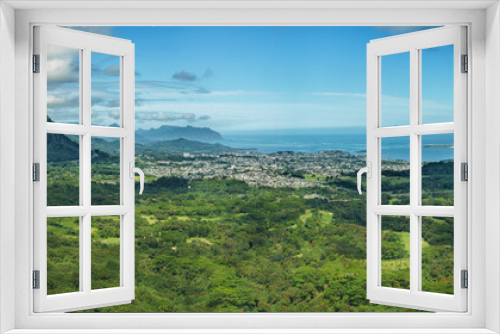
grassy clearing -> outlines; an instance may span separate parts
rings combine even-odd
[[[148,215],[142,215],[142,218],[146,219],[149,225],[152,225],[157,223],[158,222],[156,218],[154,217],[156,216]]]
[[[153,175],[145,174],[145,181],[146,183],[150,183],[157,180],[157,177]],[[135,177],[135,182],[139,182],[140,181],[140,177],[141,176],[137,175]]]
[[[300,218],[303,223],[306,223],[307,219],[311,218],[312,217],[312,213],[311,210],[307,209],[305,213],[300,216]]]
[[[218,221],[222,219],[219,217],[215,217],[213,218],[201,218],[201,221]]]
[[[304,174],[304,179],[307,181],[322,183],[324,183],[326,179],[326,176],[322,175],[312,174]]]
[[[400,235],[404,244],[404,248],[409,254],[410,250],[410,233],[408,232],[393,232]],[[429,244],[422,239],[422,249],[424,249],[430,246]]]
[[[322,221],[323,225],[327,225],[331,224],[333,216],[333,213],[326,211],[320,210],[319,212],[321,219],[321,223]]]
[[[193,243],[198,244],[213,245],[213,242],[212,242],[205,238],[195,237],[191,238],[189,238],[185,241],[189,244]]]
[[[408,252],[409,255],[410,249],[410,233],[408,232],[393,232],[395,233],[399,235],[400,235],[404,245],[404,249]]]
[[[320,210],[318,211],[319,223],[324,226],[331,224],[333,218],[333,214],[328,211]],[[307,209],[305,213],[301,215],[300,216],[300,220],[304,223],[306,223],[308,219],[313,217],[313,212],[309,209]]]
[[[110,237],[112,238],[101,239],[100,242],[104,244],[119,245],[120,243],[120,238],[118,237]]]
[[[382,260],[382,269],[387,270],[391,270],[408,269],[410,265],[409,255],[403,259],[387,260]],[[410,254],[410,232],[392,232],[401,236],[401,240],[403,241],[404,249]],[[430,246],[430,245],[422,239],[422,250]]]

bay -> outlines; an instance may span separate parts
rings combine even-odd
[[[366,155],[366,129],[357,127],[349,128],[340,128],[304,129],[282,129],[259,131],[222,132],[224,139],[219,143],[235,148],[268,154],[280,151],[289,151],[307,153],[332,150],[340,150],[355,155]],[[422,155],[422,161],[439,161],[453,159],[453,134],[443,135],[426,135]],[[383,148],[383,156],[392,160],[407,160],[409,150],[407,137],[397,137],[391,144]]]

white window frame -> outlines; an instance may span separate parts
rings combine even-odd
[[[344,329],[351,329],[349,333],[395,333],[416,332],[412,328],[419,328],[421,333],[491,333],[500,331],[500,248],[499,209],[500,193],[500,124],[498,91],[500,90],[499,39],[500,22],[497,2],[445,1],[424,2],[405,5],[398,1],[398,9],[389,9],[395,3],[383,2],[354,2],[320,3],[303,1],[250,4],[242,2],[229,9],[220,9],[229,6],[216,1],[176,5],[185,9],[175,8],[176,2],[164,3],[171,8],[138,10],[130,9],[103,10],[94,8],[106,6],[107,1],[75,3],[79,9],[54,10],[61,2],[23,2],[10,1],[1,4],[0,42],[7,41],[7,48],[0,48],[0,74],[6,74],[0,77],[0,131],[3,118],[13,124],[12,109],[6,110],[15,104],[15,134],[8,130],[0,135],[0,181],[13,185],[6,173],[15,171],[15,212],[9,211],[7,199],[13,189],[0,188],[0,247],[0,330],[16,329],[15,333],[38,333],[37,329],[68,333],[87,328],[89,333],[99,333],[114,329],[114,332],[143,333],[148,329],[161,329],[172,334],[177,329],[191,329],[195,332],[249,332],[295,332],[340,332]],[[470,199],[468,214],[469,224],[468,262],[470,285],[468,291],[469,308],[467,313],[403,314],[364,314],[360,313],[318,314],[305,313],[301,314],[34,314],[31,285],[32,205],[31,161],[32,153],[32,80],[30,63],[32,51],[32,27],[37,24],[78,25],[353,25],[434,25],[463,24],[468,26],[469,38],[470,74],[468,78],[469,129],[470,177],[468,195]],[[17,6],[52,6],[52,10],[16,10],[14,22],[10,5]],[[15,27],[15,60],[13,60],[12,36]],[[143,6],[160,6],[145,0]],[[15,280],[15,292],[10,291]],[[71,6],[67,0],[64,6]],[[15,238],[15,245],[9,238]]]
[[[39,164],[39,181],[33,184],[34,216],[33,230],[34,234],[34,269],[39,271],[39,289],[34,289],[34,312],[71,311],[129,303],[134,299],[135,283],[135,199],[133,171],[135,158],[135,77],[134,44],[126,40],[58,27],[36,26],[34,30],[34,52],[39,55],[39,73],[33,76],[34,88],[34,162]],[[66,124],[54,122],[47,122],[47,48],[50,44],[70,48],[80,53],[79,116],[79,124]],[[79,217],[79,291],[47,295],[47,221],[48,217]],[[79,205],[69,206],[47,206],[47,134],[62,134],[78,136],[80,149],[79,168],[79,180],[80,198]],[[91,116],[91,58],[93,52],[119,57],[120,67],[120,110],[119,127],[109,127],[92,125]],[[103,289],[92,289],[91,268],[91,222],[93,216],[112,216],[120,216],[120,255],[119,286]],[[93,136],[114,137],[120,141],[120,185],[119,202],[115,205],[91,205],[91,140]]]
[[[467,54],[466,28],[458,25],[437,28],[374,40],[367,45],[367,163],[371,176],[367,180],[367,298],[374,303],[427,310],[464,312],[467,308],[467,290],[461,287],[461,270],[467,270],[467,240],[466,236],[467,218],[467,182],[461,180],[461,163],[467,163],[467,73],[462,73],[461,57]],[[454,279],[453,294],[434,293],[422,291],[422,220],[424,216],[445,217],[453,217],[454,262]],[[422,50],[447,45],[453,45],[453,85],[454,113],[453,122],[428,124],[423,124],[421,99],[422,85]],[[422,136],[431,134],[454,134],[454,206],[427,206],[422,204],[421,197]],[[382,220],[384,216],[405,216],[409,217],[410,251],[409,289],[400,289],[382,286],[381,281],[382,268],[381,245]],[[405,53],[409,53],[409,125],[382,127],[383,112],[381,102],[382,96],[383,56]],[[381,176],[382,144],[384,138],[403,137],[409,138],[410,149],[409,205],[381,205],[382,192]]]

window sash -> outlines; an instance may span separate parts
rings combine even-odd
[[[134,179],[129,177],[129,162],[134,162],[134,105],[135,101],[134,92],[135,71],[134,66],[134,45],[129,41],[61,28],[40,26],[35,28],[34,45],[34,53],[40,55],[40,73],[34,74],[34,161],[40,163],[40,182],[34,183],[34,270],[40,270],[40,289],[33,290],[35,312],[72,311],[119,304],[128,303],[134,298],[135,283],[134,262],[135,233],[134,220]],[[80,124],[47,123],[47,48],[49,44],[80,50]],[[79,292],[47,295],[47,217],[80,217],[79,256]],[[80,206],[47,207],[47,144],[46,137],[47,133],[56,133],[80,136],[79,180],[80,186]],[[119,56],[121,60],[120,94],[121,104],[121,124],[119,128],[113,128],[91,125],[91,52],[97,52]],[[91,285],[91,218],[98,215],[120,215],[120,287],[92,290]],[[94,136],[118,137],[121,141],[120,158],[120,205],[110,206],[91,206],[91,138]]]
[[[461,289],[461,269],[467,270],[467,182],[462,182],[460,178],[461,163],[467,161],[467,75],[460,73],[461,55],[467,53],[465,39],[466,31],[464,26],[438,28],[371,41],[367,47],[367,161],[372,167],[372,177],[367,180],[367,298],[374,303],[427,310],[452,311],[466,312],[467,308],[467,289]],[[454,123],[420,124],[421,61],[421,50],[446,45],[454,45]],[[421,237],[421,216],[435,216],[454,217],[454,295],[448,295],[421,291],[422,270]],[[424,206],[420,204],[421,188],[421,135],[454,133],[454,207]],[[381,258],[381,215],[404,215],[410,217],[410,290],[390,288],[381,286],[382,263]],[[381,56],[410,52],[410,125],[383,128],[381,124]],[[410,205],[404,206],[381,205],[381,139],[395,136],[410,136]]]

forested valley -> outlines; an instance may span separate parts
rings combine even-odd
[[[221,177],[191,179],[179,176],[163,176],[147,175],[144,195],[136,195],[135,243],[136,294],[131,304],[89,310],[84,312],[410,312],[414,310],[371,304],[366,298],[366,197],[357,193],[355,171],[346,170],[336,177],[307,174],[299,171],[283,173],[287,177],[304,179],[322,184],[317,187],[269,187],[249,184],[244,181]],[[48,254],[48,294],[54,294],[79,291],[79,218],[49,218],[47,222]],[[425,217],[422,221],[422,270],[424,291],[453,294],[453,218]],[[98,289],[118,286],[120,265],[120,217],[92,217],[92,289]],[[409,289],[409,221],[407,217],[385,216],[382,220],[382,286]],[[79,187],[78,155],[72,154],[71,144],[63,138],[51,137],[53,151],[58,153],[48,157],[48,206],[78,205]],[[92,153],[92,205],[119,204],[119,158],[113,149],[106,149],[106,143],[95,141]],[[423,203],[433,205],[453,205],[453,161],[442,161],[423,165],[423,189],[433,189],[424,193]],[[382,202],[388,204],[409,204],[409,169],[383,171]],[[149,153],[137,156],[137,166],[149,169],[155,156]],[[164,163],[189,159],[178,154],[165,154],[160,157]],[[195,154],[190,159],[203,159]]]

